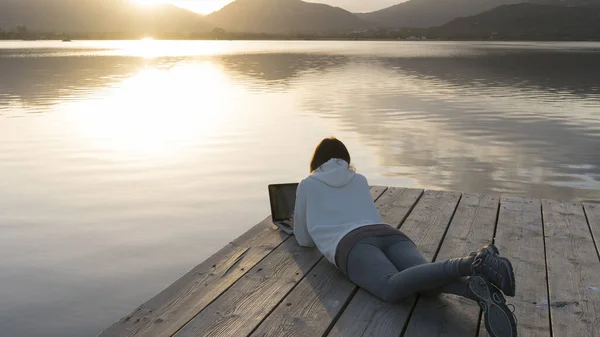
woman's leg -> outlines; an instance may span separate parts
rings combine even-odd
[[[425,264],[429,264],[429,261],[423,257],[415,244],[407,238],[399,236],[384,237],[385,243],[384,241],[383,251],[396,267],[400,271],[419,265]],[[456,275],[458,278],[472,275],[472,266],[474,258],[473,256],[467,256],[467,257],[448,260],[443,262],[450,273]]]
[[[465,296],[466,283],[460,281],[460,275],[443,263],[426,263],[412,242],[401,237],[396,241],[391,242],[389,237],[375,237],[362,240],[355,245],[350,251],[347,262],[348,266],[348,276],[353,282],[369,292],[387,302],[397,302],[413,294],[439,289],[441,291]],[[412,267],[399,271],[396,265],[404,268],[411,264]]]
[[[440,285],[431,289],[429,284],[423,284],[424,290],[418,290],[419,293],[425,295],[437,295],[441,293],[447,293],[467,297],[465,292],[468,282],[462,277],[471,275],[471,267],[472,261],[469,259],[455,259],[438,263],[430,263],[420,252],[414,243],[408,239],[400,236],[385,238],[386,244],[384,247],[384,252],[388,258],[400,272],[416,266],[425,265],[431,265],[415,269],[420,273],[413,275],[405,274],[409,277],[417,276],[416,282],[422,282],[423,278],[428,283],[431,277],[441,280],[441,283],[435,281],[434,285]],[[440,269],[440,265],[444,267]]]
[[[389,299],[394,302],[402,299],[416,293],[448,293],[468,297],[467,288],[467,282],[460,278],[470,275],[469,269],[472,262],[467,259],[454,259],[441,262],[429,263],[420,253],[414,243],[401,237],[395,238],[389,236],[386,240],[388,244],[384,249],[386,256],[390,260],[398,267],[399,272],[388,280],[394,289]]]
[[[399,272],[387,279],[386,292],[381,298],[390,302],[396,302],[409,295],[416,293],[430,292],[436,289],[440,292],[455,294],[476,301],[483,310],[483,316],[486,329],[490,337],[513,337],[517,335],[516,318],[507,305],[502,292],[488,280],[478,274],[468,279],[460,277],[471,275],[474,255],[463,258],[434,263],[428,263],[412,242],[401,237],[388,238],[380,239],[378,243],[382,251]]]

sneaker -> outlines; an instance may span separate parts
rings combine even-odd
[[[517,324],[515,316],[508,306],[504,297],[500,290],[495,287],[491,282],[480,276],[474,276],[469,279],[467,297],[474,299],[482,309],[485,327],[490,337],[517,337]]]
[[[494,244],[491,243],[481,248],[480,250],[472,252],[468,255],[474,257],[481,253],[484,250],[488,250],[488,251],[497,255],[500,255],[500,253],[498,249]]]
[[[479,250],[474,258],[472,266],[474,275],[481,275],[497,287],[506,295],[511,297],[515,297],[516,288],[514,272],[511,262],[506,258],[498,256],[497,249],[493,244],[491,244]]]

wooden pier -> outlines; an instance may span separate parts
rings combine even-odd
[[[294,238],[276,229],[267,218],[188,273],[159,294],[104,331],[100,337],[133,336],[189,337],[194,336],[319,336],[340,337],[369,336],[457,336],[488,336],[481,321],[480,308],[472,302],[450,295],[433,298],[414,296],[396,305],[385,304],[351,283],[315,250],[299,247]],[[514,305],[519,323],[519,336],[600,337],[600,263],[597,241],[600,237],[600,204],[533,199],[517,197],[385,187],[371,187],[371,193],[385,222],[398,226],[415,241],[426,258],[435,261],[461,256],[494,240],[501,254],[511,259],[516,272],[517,294],[508,301]]]

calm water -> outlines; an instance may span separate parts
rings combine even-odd
[[[267,183],[297,181],[307,174],[309,157],[318,139],[334,134],[347,143],[356,166],[374,184],[409,186],[462,191],[504,193],[553,198],[600,199],[600,44],[568,43],[240,42],[0,42],[0,335],[13,336],[92,337],[269,214],[266,187]]]

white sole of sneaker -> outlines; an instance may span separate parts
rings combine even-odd
[[[473,276],[469,282],[469,287],[472,293],[477,297],[477,301],[483,311],[483,315],[486,329],[491,337],[517,337],[516,321],[512,313],[508,307],[501,292],[490,283],[480,276]]]

